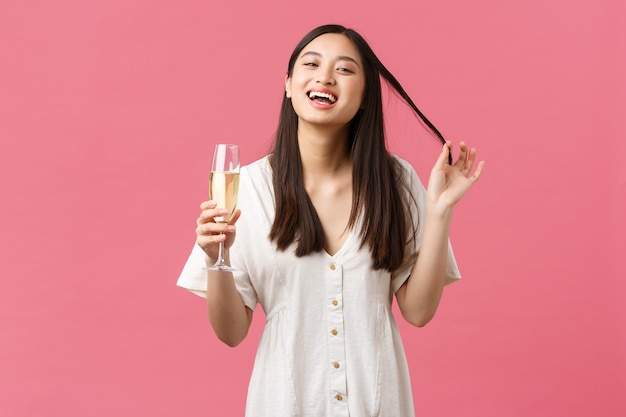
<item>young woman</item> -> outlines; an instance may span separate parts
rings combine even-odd
[[[267,317],[249,387],[246,411],[247,417],[317,416],[369,416],[406,417],[414,415],[409,373],[401,341],[391,309],[394,294],[403,317],[414,326],[424,326],[435,314],[444,286],[460,277],[448,238],[454,206],[481,175],[483,161],[473,170],[476,152],[461,142],[458,160],[451,164],[452,143],[446,143],[356,31],[330,24],[313,30],[297,45],[291,57],[285,80],[285,93],[273,153],[241,169],[239,204],[228,225],[214,223],[213,217],[228,214],[213,201],[203,202],[197,224],[197,241],[177,283],[207,298],[209,319],[219,339],[234,347],[246,337],[256,305],[260,303]],[[412,167],[405,161],[387,152],[384,133],[381,91],[381,75],[444,143],[425,190]],[[219,240],[225,240],[227,261],[237,270],[233,272],[202,271],[204,266],[214,264]]]

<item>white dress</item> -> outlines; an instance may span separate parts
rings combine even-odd
[[[294,255],[293,246],[282,253],[267,238],[275,214],[271,169],[267,157],[241,169],[239,203],[242,214],[237,224],[237,235],[230,253],[231,262],[238,272],[234,274],[237,288],[247,306],[253,310],[259,302],[266,315],[266,323],[259,345],[249,386],[246,413],[246,417],[296,417],[346,416],[413,417],[414,411],[408,368],[399,332],[391,310],[393,294],[409,276],[421,237],[411,244],[411,253],[404,265],[393,273],[372,270],[368,247],[360,248],[359,232],[353,231],[334,257],[322,252],[299,258]],[[201,295],[206,292],[206,273],[202,269],[204,265],[204,252],[195,244],[176,284]],[[413,168],[400,158],[420,207],[424,206],[425,191]],[[461,278],[450,246],[447,279]]]

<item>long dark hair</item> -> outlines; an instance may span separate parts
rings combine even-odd
[[[296,46],[289,60],[287,75],[291,78],[295,63],[301,52],[311,41],[321,35],[329,33],[346,35],[358,49],[364,65],[365,79],[364,105],[350,122],[349,133],[349,147],[352,164],[353,198],[348,228],[352,228],[360,219],[362,227],[360,232],[361,246],[367,245],[371,252],[373,268],[392,271],[401,265],[407,240],[408,192],[402,189],[406,182],[396,159],[387,151],[385,138],[380,77],[382,77],[414,111],[421,122],[444,144],[444,137],[417,107],[397,80],[379,60],[363,37],[353,30],[339,25],[325,25],[312,30]],[[324,232],[316,211],[304,188],[301,158],[297,139],[298,117],[289,98],[283,97],[274,148],[271,157],[276,208],[276,213],[269,237],[276,243],[279,250],[286,250],[293,242],[297,242],[296,256],[304,256],[324,249]]]

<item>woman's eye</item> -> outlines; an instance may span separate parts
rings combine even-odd
[[[337,71],[342,72],[353,73],[353,71],[348,68],[343,67],[339,67],[338,69],[337,67]]]
[[[313,67],[317,66],[317,64],[313,62],[306,62],[302,65],[306,66],[310,66]]]

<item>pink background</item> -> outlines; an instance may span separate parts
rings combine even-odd
[[[174,284],[193,242],[198,205],[205,197],[212,144],[231,140],[242,145],[245,163],[256,159],[268,149],[275,128],[288,56],[301,36],[318,24],[337,22],[358,29],[427,114],[450,139],[470,142],[487,161],[485,176],[457,209],[452,238],[464,280],[447,289],[436,319],[423,330],[400,323],[412,372],[418,416],[441,416],[623,416],[626,411],[626,316],[624,312],[626,174],[622,163],[626,148],[626,11],[623,0],[567,1],[526,0],[424,1],[235,1],[59,0],[54,2],[5,0],[0,3],[0,333],[0,413],[4,416],[242,416],[247,384],[263,319],[259,308],[250,336],[235,350],[220,344],[211,332],[202,301]],[[401,103],[392,98],[387,104],[392,150],[414,163],[424,180],[439,149]]]

